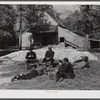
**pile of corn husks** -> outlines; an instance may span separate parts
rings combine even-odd
[[[98,60],[98,58],[94,55],[90,54],[92,53],[87,52],[79,51],[75,49],[61,48],[56,47],[58,48],[55,47],[57,46],[53,47],[53,51],[55,52],[54,59],[58,59],[62,60],[63,58],[68,57],[70,62],[74,62],[76,60],[80,59],[82,55],[83,56],[88,56],[89,58],[89,60]],[[0,59],[4,59],[8,57],[11,58],[8,60],[22,61],[26,60],[25,59],[26,53],[29,51],[27,50],[24,50],[20,51],[14,52],[5,56],[1,57],[0,58]],[[45,53],[48,49],[46,46],[45,48],[41,48],[41,49],[34,50],[35,53],[36,51],[37,59],[43,59],[45,55]]]

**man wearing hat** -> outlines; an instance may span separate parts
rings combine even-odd
[[[27,52],[25,59],[26,59],[27,69],[30,69],[30,64],[33,64],[34,62],[34,66],[37,61],[36,53],[32,51],[32,47],[30,47],[29,52]]]
[[[54,61],[54,57],[53,59],[54,55],[54,51],[53,51],[51,46],[49,46],[48,49],[45,54],[45,59],[44,57],[43,62],[46,62],[51,61],[51,65],[53,65]]]
[[[82,59],[77,60],[73,63],[73,67],[75,70],[75,68],[88,69],[90,68],[88,56],[84,56],[83,58],[82,56]]]
[[[61,79],[68,78],[73,79],[75,76],[72,65],[71,64],[68,59],[69,58],[65,58],[63,59],[63,63],[60,67],[59,65],[58,72],[56,74],[56,81],[59,81]]]

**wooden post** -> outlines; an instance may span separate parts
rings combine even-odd
[[[23,49],[22,48],[22,15],[21,8],[21,4],[20,6],[20,17],[19,15],[20,19],[20,33],[19,46],[19,50]]]
[[[90,22],[88,17],[84,20],[86,20],[85,25],[85,46],[84,50],[87,51],[89,50],[89,40],[90,28]],[[90,15],[89,10],[90,10],[90,6],[88,5],[85,6],[85,11],[86,15]]]
[[[89,50],[89,34],[86,34],[85,39],[85,46],[84,50],[87,51]]]

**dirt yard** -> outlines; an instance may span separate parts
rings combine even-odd
[[[5,57],[5,60],[0,61],[0,89],[16,89],[20,90],[19,89],[23,90],[27,89],[31,90],[29,89],[36,90],[100,90],[100,59],[98,61],[89,61],[90,63],[91,68],[86,70],[84,69],[75,69],[74,71],[76,76],[75,79],[65,79],[65,80],[61,82],[57,82],[54,80],[50,80],[48,76],[45,75],[36,77],[36,78],[29,80],[23,80],[17,81],[12,83],[11,81],[11,77],[12,77],[17,74],[24,73],[25,73],[26,69],[25,66],[25,62],[23,61],[16,61],[10,60],[10,58],[9,57]],[[99,58],[100,58],[100,54],[98,54],[100,53],[96,54]]]

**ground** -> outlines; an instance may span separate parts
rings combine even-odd
[[[12,83],[10,80],[13,76],[18,74],[23,73],[26,71],[25,64],[25,62],[23,61],[12,61],[8,62],[9,60],[9,58],[5,58],[5,60],[0,62],[0,89],[16,89],[20,90],[19,89],[23,90],[27,89],[31,90],[29,89],[36,90],[100,90],[100,59],[97,61],[89,61],[91,68],[86,70],[84,69],[75,69],[74,71],[76,76],[75,79],[65,79],[65,80],[61,82],[57,82],[54,80],[50,80],[48,76],[47,75],[39,76],[30,80],[23,80],[17,81]],[[98,57],[100,57],[99,55],[100,55],[98,52]]]

